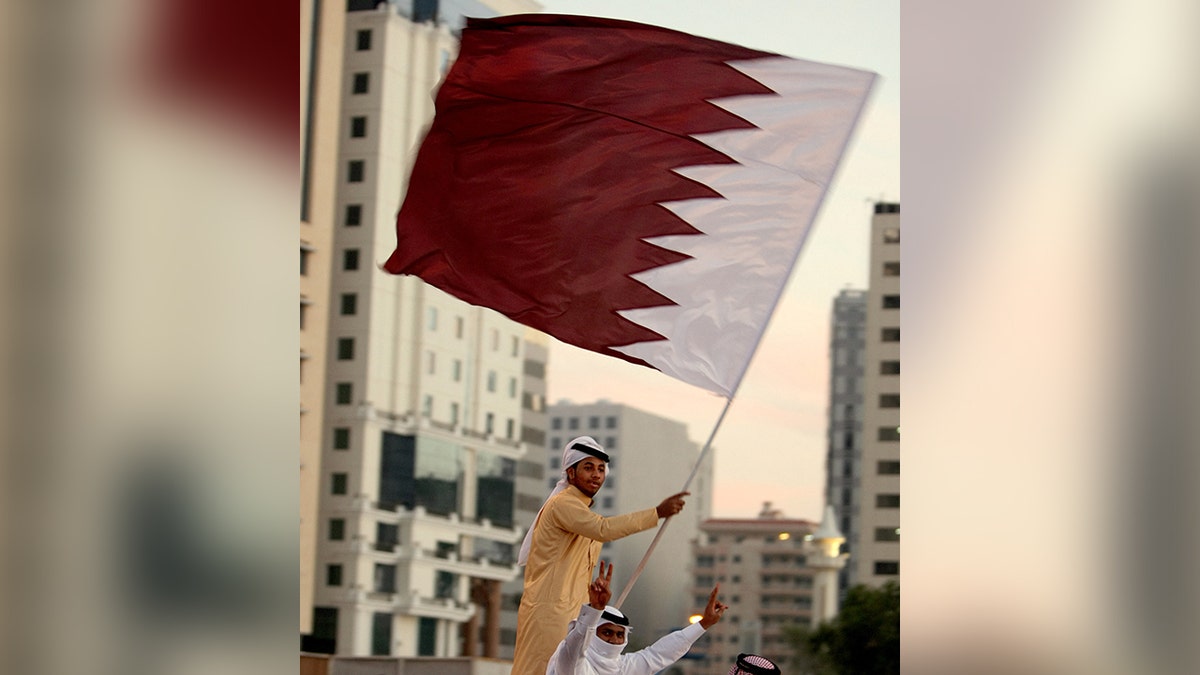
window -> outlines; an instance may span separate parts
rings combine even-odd
[[[346,293],[340,295],[340,314],[344,316],[355,315],[357,307],[357,297],[355,293]]]
[[[514,335],[511,339],[511,356],[515,357],[519,356],[520,339]]]
[[[338,564],[331,564],[327,565],[326,576],[326,586],[342,586],[342,565]]]
[[[554,417],[551,421],[551,426],[553,430],[562,430],[562,418]],[[559,445],[556,439],[554,444],[556,448]]]
[[[488,412],[485,417],[485,433],[489,435],[493,433],[494,429],[494,413]]]
[[[399,526],[395,524],[376,522],[376,535],[375,550],[385,552],[394,552],[399,540]]]
[[[369,92],[369,73],[363,72],[353,74],[353,79],[352,94],[364,94]]]
[[[880,460],[877,464],[877,475],[900,475],[900,462],[897,460]]]
[[[843,449],[854,449],[854,433],[845,433],[843,436]]]
[[[874,538],[876,542],[899,542],[900,540],[899,528],[891,527],[881,527],[879,528],[875,528],[875,534]]]
[[[457,382],[461,381],[462,367],[462,363],[461,359],[454,359],[452,366],[452,377],[453,381]]]
[[[338,450],[345,450],[350,448],[350,429],[345,427],[333,428],[333,449]]]
[[[881,340],[884,342],[900,342],[900,328],[896,327],[891,328],[883,328],[881,331]]]
[[[883,231],[883,243],[900,243],[900,228],[885,228]]]
[[[393,564],[384,564],[376,563],[374,567],[374,591],[379,592],[390,593],[395,592],[396,586],[396,566]]]
[[[348,473],[333,473],[331,476],[331,494],[338,495],[345,495],[348,491]]]
[[[306,314],[308,306],[311,302],[302,296],[300,300],[300,327],[303,331],[306,321]]]
[[[349,160],[347,167],[347,178],[348,182],[355,183],[363,182],[365,170],[365,160]]]
[[[450,405],[450,421],[452,425],[457,425],[459,420],[459,404],[456,402],[452,402]]]
[[[614,437],[605,437],[605,445],[606,449],[611,450],[615,450],[617,445],[617,439]]]
[[[852,505],[852,493],[851,489],[847,488],[843,488],[841,496],[842,496],[842,505],[848,506]]]
[[[874,573],[877,575],[899,575],[899,561],[876,561],[874,564]]]
[[[354,338],[339,338],[337,342],[337,360],[342,361],[353,360],[354,356]]]
[[[878,430],[878,441],[900,441],[900,433],[898,427],[880,427]]]
[[[461,317],[455,317],[455,337],[460,339],[463,338],[464,332],[464,319]]]
[[[437,636],[437,629],[438,619],[426,617],[420,617],[418,620],[418,656],[432,656],[436,655]]]
[[[568,418],[568,426],[570,430],[579,430],[579,419],[575,417]]]
[[[602,508],[609,509],[613,508],[613,499],[611,496],[607,496],[602,499]]]
[[[617,418],[614,416],[607,416],[606,419],[606,428],[613,429],[617,427]]]
[[[883,262],[883,268],[882,272],[883,276],[900,276],[900,262],[896,261]]]
[[[435,598],[453,598],[455,589],[457,585],[457,575],[446,571],[439,571],[435,583]]]
[[[429,331],[436,331],[438,324],[438,311],[436,307],[429,307],[427,310],[427,327]]]
[[[356,51],[367,51],[371,49],[372,30],[358,30],[356,33]]]
[[[431,417],[433,408],[434,400],[432,395],[425,395],[422,404],[422,416],[427,417]]]
[[[515,377],[510,377],[509,382],[508,390],[510,398],[517,398],[517,381]]]
[[[344,222],[345,226],[361,226],[362,208],[361,204],[350,204],[346,206]]]
[[[488,392],[496,392],[496,371],[488,371],[486,387]]]
[[[430,351],[426,351],[425,355],[426,357],[426,370],[427,374],[432,375],[436,373],[436,356],[434,352]]]
[[[355,116],[351,118],[351,123],[350,136],[353,138],[362,138],[366,137],[367,120],[366,116]]]
[[[372,632],[371,655],[386,656],[391,654],[393,615],[390,613],[378,612],[373,612],[372,617]]]
[[[304,244],[301,244],[300,251],[300,274],[303,276],[307,276],[308,272],[309,259],[312,252],[312,248]]]
[[[511,418],[506,418],[506,425],[505,438],[510,439],[514,439],[515,425],[515,421]]]
[[[588,429],[598,429],[600,425],[600,418],[597,416],[590,416],[588,422]]]
[[[340,518],[335,518],[329,520],[329,527],[328,536],[330,540],[337,541],[345,540],[345,520]]]
[[[551,469],[557,470],[561,469],[561,461],[559,457],[552,457],[550,460],[550,465]]]
[[[880,374],[885,375],[900,375],[900,362],[897,360],[893,361],[881,361]]]
[[[900,295],[884,295],[882,298],[882,307],[885,309],[896,309],[900,308]]]
[[[881,394],[879,398],[879,408],[900,408],[900,394]]]
[[[900,494],[876,494],[876,508],[900,508]]]
[[[849,478],[853,477],[853,462],[849,461],[845,461],[843,465],[843,477]]]
[[[359,269],[359,249],[345,249],[343,253],[343,271],[354,271]]]
[[[337,383],[335,387],[335,404],[344,405],[352,403],[352,383]]]

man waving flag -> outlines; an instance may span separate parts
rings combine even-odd
[[[521,15],[484,20],[470,19],[463,31],[460,54],[437,93],[435,118],[420,149],[397,221],[398,246],[383,267],[390,273],[414,275],[470,303],[488,307],[568,343],[647,366],[729,398],[737,388],[777,302],[850,137],[875,77],[873,73],[794,59],[632,22],[575,16]]]

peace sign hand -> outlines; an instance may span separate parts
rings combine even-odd
[[[599,565],[597,578],[588,586],[589,600],[589,605],[598,610],[603,610],[606,606],[611,597],[611,593],[610,586],[612,577],[613,565],[600,560]]]

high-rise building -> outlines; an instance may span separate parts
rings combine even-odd
[[[900,204],[880,202],[875,205],[871,229],[869,290],[867,294],[865,363],[866,367],[863,395],[862,471],[860,493],[862,497],[855,531],[857,540],[850,550],[855,582],[878,586],[886,581],[899,579],[900,549]]]
[[[603,400],[583,405],[562,401],[549,407],[550,429],[546,445],[546,468],[542,494],[543,500],[560,477],[563,446],[574,437],[591,435],[609,451],[612,458],[605,484],[596,495],[593,511],[606,517],[656,506],[662,499],[681,490],[699,457],[700,446],[688,438],[686,424],[631,407]],[[696,608],[692,604],[687,570],[693,541],[699,534],[698,526],[711,514],[712,460],[715,450],[711,448],[688,488],[691,493],[682,512],[672,518],[638,579],[620,609],[629,616],[635,628],[630,637],[630,650],[645,646],[666,632],[682,627]],[[600,557],[614,564],[613,599],[615,603],[654,539],[656,528],[604,544]]]
[[[523,534],[532,524],[545,498],[544,482],[545,468],[542,454],[537,450],[546,444],[547,415],[546,392],[546,365],[548,361],[548,337],[531,329],[526,335],[522,411],[521,440],[529,450],[516,466],[515,522]],[[499,658],[511,659],[515,648],[517,619],[520,599],[523,592],[523,573],[502,585],[502,593],[499,637],[500,641]]]
[[[300,633],[308,633],[311,629],[318,518],[318,493],[325,384],[325,363],[331,265],[339,119],[345,10],[340,4],[300,0],[300,100],[302,164],[300,218],[300,306],[300,392],[299,475],[300,519],[299,541],[300,555]]]
[[[691,580],[691,604],[697,611],[703,608],[714,584],[720,584],[720,599],[730,607],[721,621],[709,629],[679,665],[689,675],[724,675],[740,652],[757,653],[783,665],[793,656],[785,637],[785,626],[811,626],[836,614],[836,577],[844,557],[829,554],[828,548],[837,548],[841,540],[833,523],[822,523],[820,528],[811,521],[786,518],[767,501],[756,519],[711,519],[701,524],[701,535],[694,547]],[[816,541],[827,533],[829,540]]]
[[[840,292],[833,304],[830,338],[830,381],[827,441],[825,501],[835,509],[840,530],[846,538],[845,549],[853,552],[858,540],[858,516],[860,508],[860,495],[864,377],[867,295],[866,291],[846,289]],[[853,566],[845,566],[838,584],[842,591],[854,582]]]
[[[333,217],[323,420],[320,437],[319,510],[312,632],[303,638],[303,649],[349,655],[443,656],[500,656],[503,583],[519,577],[514,548],[522,533],[515,520],[521,462],[527,450],[521,439],[536,435],[537,415],[525,407],[529,371],[545,372],[545,350],[528,348],[527,329],[491,311],[468,305],[412,277],[387,275],[377,268],[395,246],[394,218],[421,133],[433,116],[433,91],[456,54],[454,27],[460,17],[435,3],[349,3],[340,47],[343,64]],[[470,3],[477,15],[488,9],[487,3]]]

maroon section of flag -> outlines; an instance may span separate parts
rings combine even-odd
[[[419,151],[397,223],[398,246],[383,267],[393,274],[412,274],[468,302],[491,308],[570,344],[647,365],[610,348],[663,337],[616,314],[620,310],[668,305],[671,301],[628,275],[685,259],[683,255],[646,243],[642,238],[698,232],[659,203],[718,195],[710,188],[671,172],[679,167],[732,162],[691,135],[751,127],[749,123],[707,101],[724,97],[773,92],[725,63],[776,55],[641,24],[587,17],[526,15],[487,20],[471,19],[463,31],[460,55],[437,94],[435,119]]]

